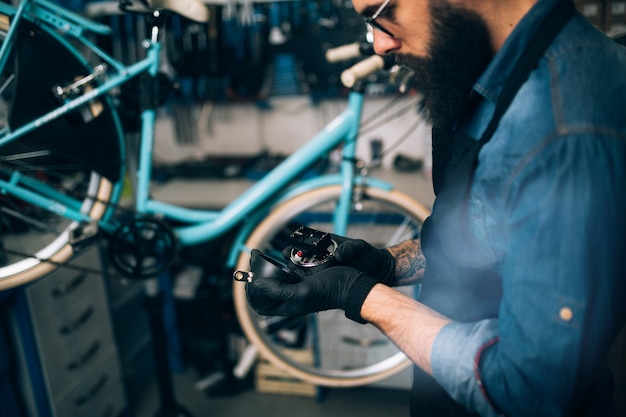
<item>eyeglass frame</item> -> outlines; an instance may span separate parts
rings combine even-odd
[[[374,28],[381,31],[386,34],[392,38],[395,38],[394,34],[386,28],[383,25],[376,21],[380,16],[384,10],[389,4],[392,0],[384,0],[382,4],[378,8],[371,16],[364,17],[365,22],[370,25]]]

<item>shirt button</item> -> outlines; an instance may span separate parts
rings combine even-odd
[[[560,309],[559,314],[560,318],[565,321],[569,321],[572,320],[573,316],[573,311],[568,307],[564,307]]]

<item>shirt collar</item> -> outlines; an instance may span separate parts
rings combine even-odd
[[[531,36],[537,29],[545,17],[558,1],[564,0],[538,0],[535,4],[516,26],[494,58],[474,85],[473,89],[479,94],[491,101],[495,102],[497,99],[507,78],[512,71],[519,57],[526,46]]]

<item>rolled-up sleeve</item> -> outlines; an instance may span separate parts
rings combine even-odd
[[[435,340],[432,351],[431,364],[434,377],[455,400],[469,409],[477,412],[484,416],[500,416],[483,387],[478,365],[480,361],[481,354],[489,347],[498,342],[497,320],[484,320],[479,322],[470,324],[454,322],[445,326]]]

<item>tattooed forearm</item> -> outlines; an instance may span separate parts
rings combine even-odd
[[[396,280],[394,286],[404,285],[413,284],[420,282],[423,276],[426,265],[426,261],[419,240],[409,240],[388,248],[389,252],[394,256],[396,263]]]

